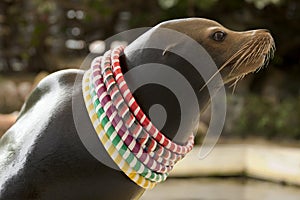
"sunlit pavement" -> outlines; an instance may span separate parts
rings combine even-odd
[[[176,164],[170,175],[173,177],[192,177],[223,176],[231,177],[232,176],[242,176],[244,175],[248,177],[278,182],[284,182],[286,183],[300,186],[300,148],[292,147],[286,147],[278,145],[264,144],[217,144],[209,155],[203,159],[199,159],[200,151],[200,146],[195,146],[194,148],[183,160]]]
[[[284,186],[279,184],[267,182],[258,181],[250,179],[233,178],[227,179],[205,178],[192,178],[188,179],[169,179],[164,183],[158,185],[152,190],[146,191],[140,200],[151,200],[155,199],[164,200],[187,200],[191,199],[208,200],[284,200],[299,200],[300,196],[300,187],[290,186]]]

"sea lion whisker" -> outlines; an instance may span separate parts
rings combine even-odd
[[[258,38],[258,40],[253,40],[244,45],[232,58],[240,57],[239,58],[235,63],[234,63],[230,72],[229,75],[232,75],[233,72],[243,66],[246,66],[252,63],[256,63],[256,60],[260,58],[264,51],[271,48],[269,45],[270,45],[270,41],[265,38]],[[269,54],[267,54],[265,59],[265,63],[267,64],[269,59]],[[263,65],[258,68],[259,70],[265,65]],[[243,78],[245,75],[244,73],[244,75]]]
[[[239,50],[234,54],[224,63],[222,65],[220,68],[220,69],[217,70],[207,81],[199,90],[200,93],[212,80],[215,76],[219,73],[227,66],[228,66],[228,64],[235,60],[244,50],[244,49],[248,50],[246,49],[248,48],[244,48]],[[235,61],[234,66],[236,63]]]
[[[260,67],[262,68],[267,66],[272,58],[273,58],[274,54],[275,48],[274,42],[270,39],[269,39],[265,42],[267,42],[267,44],[265,48],[266,49],[268,50],[265,56],[265,59],[263,65]]]
[[[268,45],[268,42],[264,40],[259,44],[259,49],[260,53],[264,51]]]
[[[250,42],[246,44],[240,49],[240,53],[235,56],[240,58],[233,64],[233,65],[231,70],[229,74],[230,75],[236,70],[240,68],[241,66],[251,64],[249,63],[253,62],[253,61],[251,53],[254,50],[252,50],[256,45],[255,43],[251,42]]]
[[[243,74],[239,76],[238,76],[233,83],[229,86],[230,88],[233,87],[232,94],[234,94],[238,81],[242,80],[245,76],[247,74]]]
[[[222,70],[230,63],[239,56],[241,55],[239,54],[245,52],[245,50],[243,49],[246,49],[247,52],[247,48],[244,48],[242,49],[241,49],[238,51],[230,58],[220,67],[220,69],[215,72],[208,80],[199,90],[200,93],[212,80],[217,74],[221,72],[221,70]],[[237,65],[237,61],[236,63],[235,61],[234,66]]]
[[[232,93],[233,95],[236,88],[237,82],[239,81],[239,77],[237,78],[236,78],[234,82],[229,86],[230,88],[233,87]]]
[[[220,74],[220,71],[226,67],[226,64],[227,62],[221,66],[221,68],[216,71],[207,81],[199,90],[200,93],[211,81],[219,72]]]
[[[271,47],[269,51],[270,55],[270,59],[271,59],[275,56],[274,55],[276,48],[275,44],[273,40],[270,40],[271,45],[270,43]]]
[[[242,55],[240,55],[239,59],[236,61],[232,68],[231,72],[229,74],[231,75],[234,71],[238,69],[244,64],[246,64],[246,65],[250,63],[251,63],[249,58],[251,58],[251,51],[249,47],[246,51],[244,51]]]
[[[230,76],[234,70],[240,66],[242,62],[241,61],[246,57],[249,55],[250,47],[249,48],[248,44],[247,44],[245,45],[236,53],[231,57],[231,60],[236,59],[234,58],[239,57],[239,59],[233,64],[232,69],[229,74]]]
[[[267,54],[266,52],[265,58],[263,64],[258,68],[259,69],[255,71],[258,72],[263,68],[267,66],[274,55],[274,47],[272,43],[272,41],[268,40],[267,43],[268,43],[265,47],[265,49],[268,49]]]
[[[254,57],[253,53],[256,49],[258,47],[253,46],[255,47],[251,47],[253,48],[248,50],[250,51],[245,52],[245,59],[247,59],[246,62],[246,64],[254,63],[253,62],[255,55]]]
[[[266,57],[262,66],[262,68],[266,67],[269,63],[272,57],[272,54],[271,56],[270,51],[266,56]]]
[[[234,71],[239,67],[243,60],[245,56],[245,54],[241,54],[243,55],[240,55],[238,60],[234,63],[230,72],[229,75],[231,75],[233,71]]]
[[[259,41],[259,42],[255,47],[255,49],[253,49],[253,53],[255,54],[252,55],[254,60],[255,59],[256,59],[260,57],[262,53],[265,48],[264,42],[263,41]]]

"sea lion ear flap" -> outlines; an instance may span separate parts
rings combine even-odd
[[[168,53],[169,51],[170,53],[170,50],[175,48],[180,44],[178,43],[174,43],[172,44],[171,44],[167,46],[166,47],[163,52],[162,55],[162,56],[166,56]]]

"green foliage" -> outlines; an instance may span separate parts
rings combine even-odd
[[[239,118],[236,120],[233,132],[232,134],[241,137],[250,137],[254,136],[263,137],[267,139],[284,140],[290,140],[295,139],[300,140],[300,128],[299,124],[300,120],[300,97],[296,98],[286,98],[281,102],[275,103],[263,98],[256,95],[248,95],[245,99],[244,106]]]
[[[37,13],[42,14],[51,14],[49,13],[54,12],[55,9],[57,9],[56,5],[54,1],[42,0],[32,0],[32,2],[36,8]]]
[[[268,5],[272,4],[279,5],[281,3],[282,3],[283,0],[246,0],[246,2],[247,2],[255,3],[253,4],[257,7],[255,8],[262,9]]]
[[[207,10],[211,9],[218,1],[219,0],[198,0],[200,1],[196,1],[197,8],[198,6],[200,9]]]
[[[162,21],[171,19],[187,17],[201,17],[210,18],[218,21],[231,29],[238,29],[243,30],[253,28],[267,28],[271,30],[280,49],[277,53],[274,63],[279,66],[286,65],[299,61],[299,46],[300,42],[299,37],[299,11],[300,5],[298,0],[187,0],[159,0],[149,1],[129,0],[125,1],[115,0],[85,0],[69,1],[47,0],[30,0],[26,1],[4,1],[0,3],[0,27],[0,47],[4,54],[0,54],[0,71],[13,71],[15,70],[11,60],[16,60],[23,65],[22,70],[37,71],[48,69],[53,72],[59,63],[50,64],[46,57],[62,55],[62,58],[71,57],[75,54],[83,55],[87,53],[87,49],[75,50],[77,51],[66,49],[64,44],[67,39],[77,39],[85,41],[88,43],[96,39],[104,39],[114,34],[121,19],[120,13],[125,12],[130,13],[130,19],[121,23],[126,23],[124,27],[133,28],[139,27],[152,26]],[[84,18],[78,19],[68,19],[67,14],[69,10],[84,12]],[[74,36],[69,34],[74,27],[80,28],[80,35]],[[286,57],[289,57],[289,63],[286,63]],[[1,67],[1,65],[8,65],[8,67]],[[45,41],[57,41],[48,43]]]
[[[178,0],[158,0],[158,2],[161,8],[166,9],[168,9],[174,6],[178,3]]]

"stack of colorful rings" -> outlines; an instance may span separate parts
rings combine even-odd
[[[119,58],[125,48],[121,46],[105,53],[103,57],[99,57],[95,58],[89,70],[84,74],[83,81],[83,93],[86,107],[95,130],[100,140],[108,153],[121,170],[133,181],[140,186],[144,188],[153,188],[155,184],[166,180],[168,174],[176,163],[186,155],[193,147],[194,138],[192,133],[186,145],[182,146],[173,142],[166,137],[155,127],[144,113],[135,100],[127,85],[120,67]]]

